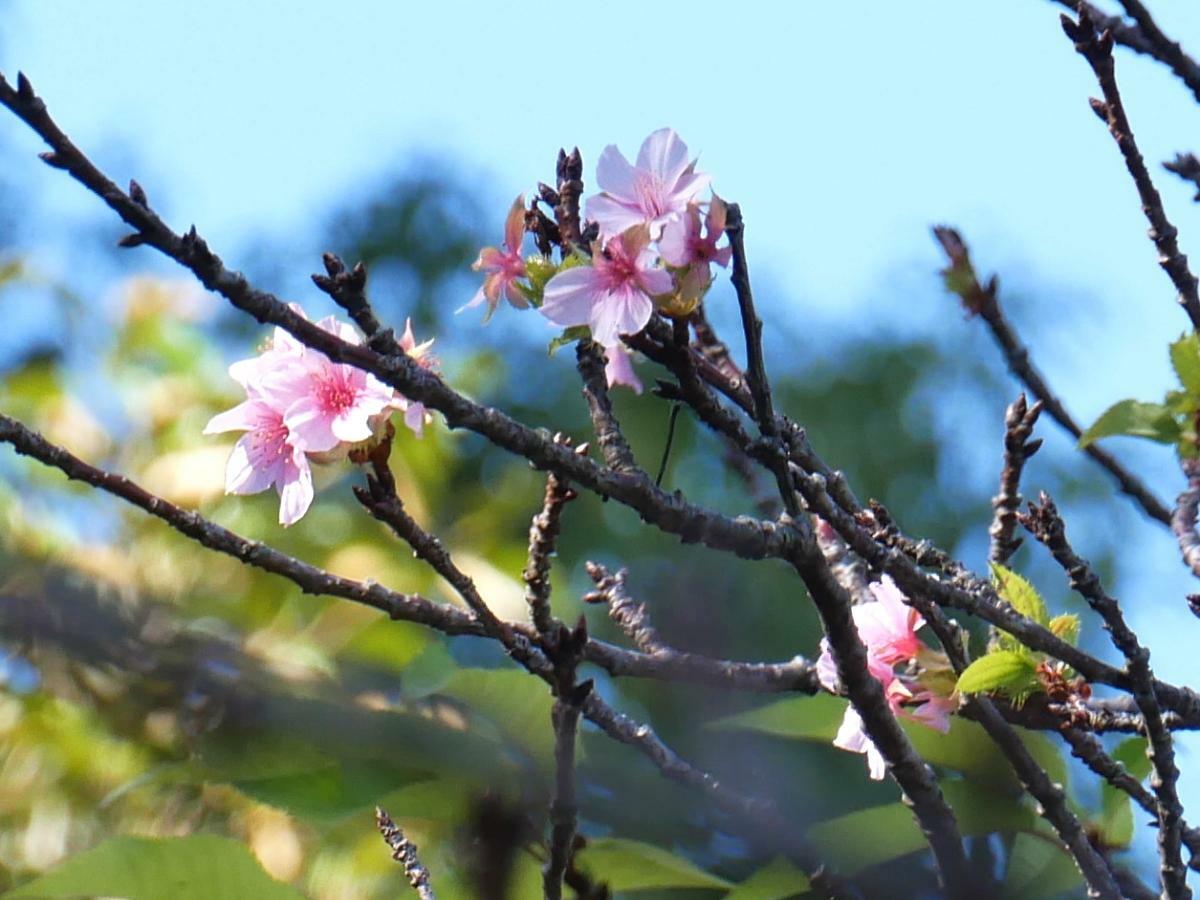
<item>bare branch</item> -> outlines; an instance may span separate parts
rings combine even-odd
[[[547,477],[542,509],[531,521],[526,565],[522,575],[526,585],[526,600],[530,608],[533,621],[539,632],[546,633],[551,629],[553,622],[550,604],[550,586],[549,573],[559,534],[561,517],[565,505],[577,496],[569,484],[551,472]],[[569,444],[568,438],[560,434],[554,436],[557,442]],[[587,445],[581,445],[575,450],[582,455],[586,453]]]
[[[663,641],[650,623],[645,604],[637,602],[629,595],[625,583],[627,572],[623,568],[614,574],[602,565],[589,561],[585,566],[597,589],[584,596],[585,603],[606,603],[611,618],[632,641],[637,648],[647,654],[674,653]]]
[[[990,538],[989,561],[1005,565],[1023,541],[1014,535],[1022,499],[1019,490],[1022,471],[1026,462],[1041,446],[1042,440],[1028,441],[1043,406],[1041,400],[1028,408],[1025,396],[1022,394],[1007,408],[1005,418],[1004,459],[999,492],[991,503],[995,513],[989,532]]]
[[[1115,67],[1112,53],[1113,39],[1110,33],[1099,33],[1087,12],[1082,11],[1077,22],[1064,15],[1062,21],[1064,32],[1075,44],[1075,49],[1087,60],[1098,80],[1104,99],[1091,101],[1093,110],[1107,125],[1123,157],[1141,200],[1143,211],[1150,225],[1149,235],[1159,253],[1159,262],[1178,292],[1178,301],[1187,314],[1194,328],[1200,328],[1200,297],[1196,278],[1189,268],[1187,258],[1180,250],[1176,241],[1177,230],[1167,217],[1160,197],[1138,148],[1125,111],[1115,78]],[[1124,0],[1126,7],[1143,8],[1134,0]],[[1146,22],[1153,25],[1147,14]]]
[[[940,225],[932,231],[946,253],[951,265],[943,271],[948,289],[959,296],[968,312],[981,317],[989,327],[1007,362],[1009,369],[1041,403],[1052,418],[1077,440],[1083,434],[1082,430],[1059,399],[1052,391],[1038,368],[1032,363],[1028,349],[1021,340],[1004,314],[998,299],[998,280],[994,275],[984,284],[980,283],[971,262],[967,246],[957,231]],[[1082,450],[1112,475],[1121,491],[1133,499],[1152,518],[1164,524],[1169,524],[1170,513],[1163,502],[1109,453],[1093,443]]]
[[[576,344],[577,366],[583,381],[583,394],[587,403],[597,441],[608,467],[618,473],[640,474],[640,470],[612,409],[605,370],[604,349],[590,340],[582,340]]]
[[[1175,509],[1171,517],[1171,527],[1177,538],[1183,561],[1196,576],[1200,578],[1200,536],[1197,532],[1197,519],[1200,508],[1200,460],[1186,460],[1181,464],[1188,483],[1187,487],[1178,497]]]
[[[1184,812],[1176,789],[1179,776],[1171,734],[1164,724],[1149,662],[1150,654],[1127,624],[1118,602],[1105,592],[1099,578],[1087,562],[1077,555],[1066,539],[1064,525],[1053,502],[1043,493],[1037,506],[1030,504],[1029,513],[1021,518],[1021,522],[1049,551],[1066,573],[1072,586],[1102,618],[1114,645],[1125,657],[1132,686],[1132,696],[1143,716],[1149,745],[1147,753],[1154,767],[1152,783],[1158,802],[1160,871],[1164,896],[1172,898],[1189,898],[1192,894],[1186,883],[1186,871],[1181,859],[1181,833]]]
[[[435,896],[430,880],[430,874],[418,858],[416,845],[407,839],[400,828],[381,807],[376,807],[376,824],[384,840],[391,849],[394,860],[402,864],[405,875],[413,889],[421,900],[435,900]]]
[[[1182,179],[1189,182],[1197,189],[1197,194],[1193,197],[1194,201],[1200,202],[1200,160],[1193,153],[1177,154],[1174,160],[1163,163],[1165,169],[1177,175]]]

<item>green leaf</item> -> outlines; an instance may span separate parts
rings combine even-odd
[[[809,878],[786,859],[780,856],[766,866],[756,871],[725,896],[724,900],[784,900],[807,891],[810,886]]]
[[[1032,584],[1019,574],[997,563],[991,563],[991,569],[993,578],[998,594],[1018,612],[1044,626],[1048,626],[1050,620],[1048,611],[1044,601]]]
[[[1134,822],[1131,797],[1124,792],[1114,787],[1106,781],[1101,785],[1101,813],[1097,825],[1106,844],[1116,847],[1128,846],[1134,835]],[[1128,774],[1140,781],[1147,777],[1151,768],[1150,760],[1146,755],[1146,739],[1141,737],[1133,737],[1121,742],[1111,753],[1113,759],[1123,764]]]
[[[1121,435],[1143,437],[1162,443],[1174,443],[1179,439],[1181,432],[1180,426],[1167,407],[1160,404],[1143,402],[1127,399],[1118,402],[1105,411],[1079,439],[1078,446],[1083,449],[1101,437]]]
[[[1080,631],[1080,620],[1078,616],[1073,614],[1062,614],[1051,619],[1048,624],[1049,630],[1061,639],[1073,645],[1077,643]]]
[[[439,693],[458,700],[490,721],[506,739],[523,748],[545,764],[552,761],[554,736],[550,718],[553,701],[546,686],[522,672],[511,670],[463,669],[454,673]]]
[[[263,870],[245,845],[229,838],[201,834],[182,838],[157,839],[125,836],[114,838],[68,859],[47,874],[4,894],[3,898],[39,898],[112,896],[133,900],[208,900],[217,896],[225,900],[303,900],[302,894],[289,886],[274,880]]]
[[[689,861],[654,845],[632,840],[608,837],[590,841],[579,856],[580,863],[597,879],[606,883],[613,892],[675,888],[708,888],[727,889],[733,887],[730,882],[699,868]]]
[[[795,697],[772,702],[749,711],[717,720],[711,723],[709,727],[720,729],[756,731],[780,737],[821,741],[831,741],[838,731],[846,706],[846,701],[827,694],[820,694],[810,697]]]
[[[1075,889],[1081,884],[1081,876],[1069,854],[1059,846],[1055,840],[1028,834],[1019,834],[1014,842],[1002,888],[1001,900],[1034,900],[1038,898],[1053,897]]]
[[[1200,397],[1200,336],[1195,332],[1186,335],[1170,345],[1170,354],[1172,365],[1181,384],[1190,395]]]
[[[959,677],[957,687],[961,693],[969,694],[998,691],[1017,698],[1037,688],[1035,665],[1027,656],[1013,651],[999,650],[988,654],[974,661]]]
[[[589,327],[585,325],[567,327],[561,334],[550,341],[548,347],[548,353],[551,357],[560,349],[565,346],[590,337],[591,332]]]
[[[929,845],[907,806],[897,802],[856,811],[810,827],[808,834],[819,854],[843,874],[852,875],[861,870],[913,853],[926,851]],[[1034,827],[1034,815],[1011,796],[979,787],[966,781],[942,781],[939,786],[955,811],[961,833],[965,836],[1020,832]],[[854,840],[847,840],[847,835],[854,835]]]

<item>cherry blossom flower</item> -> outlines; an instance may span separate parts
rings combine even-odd
[[[650,236],[646,225],[633,227],[607,242],[602,251],[599,244],[593,244],[591,265],[570,268],[556,274],[545,286],[543,305],[538,310],[552,322],[566,327],[589,325],[593,340],[606,347],[616,345],[620,334],[635,334],[645,327],[655,309],[651,296],[671,291],[672,279],[666,270],[654,267],[658,256],[649,248]]]
[[[732,248],[728,245],[718,248],[717,243],[724,236],[727,208],[725,202],[714,194],[703,222],[703,235],[699,204],[691,203],[684,214],[666,224],[659,242],[660,253],[665,262],[674,267],[706,266],[714,262],[723,267],[727,266],[731,258]]]
[[[311,472],[306,455],[292,440],[292,436],[284,421],[279,398],[256,390],[247,400],[235,407],[213,417],[205,427],[203,434],[213,434],[231,431],[247,431],[235,444],[226,468],[226,493],[245,495],[257,493],[274,486],[281,499],[279,522],[285,526],[293,524],[303,516],[313,500],[314,492]]]
[[[403,410],[407,426],[419,436],[428,416],[423,405],[407,400],[373,376],[348,364],[336,364],[324,354],[302,344],[284,330],[277,328],[270,343],[255,357],[234,363],[228,372],[246,392],[245,402],[213,417],[203,432],[207,434],[245,430],[233,450],[226,471],[226,493],[253,494],[274,486],[281,497],[280,523],[291,525],[304,515],[314,498],[310,463],[342,459],[354,445],[370,440],[381,432],[392,409]],[[432,341],[417,344],[409,321],[399,344],[423,367],[436,363],[429,351]],[[354,327],[331,316],[315,324],[349,343],[360,344],[362,339]],[[292,310],[303,317],[303,311],[293,304]]]
[[[687,146],[671,128],[663,128],[648,136],[640,148],[636,166],[631,165],[615,145],[606,146],[598,161],[596,179],[602,193],[589,198],[586,205],[586,217],[599,224],[602,237],[617,235],[636,225],[647,224],[652,239],[657,240],[666,224],[682,215],[689,205],[711,180],[709,176],[695,171],[695,161],[689,162]]]
[[[925,624],[919,613],[905,603],[905,598],[889,576],[885,575],[881,581],[868,585],[876,600],[853,606],[852,614],[858,633],[866,648],[869,674],[882,684],[892,712],[944,732],[949,729],[949,716],[958,705],[954,698],[935,694],[922,684],[919,676],[908,670],[897,673],[894,667],[898,664],[908,664],[921,657],[923,666],[934,655],[915,634]],[[839,748],[866,755],[871,779],[881,780],[886,772],[886,763],[863,729],[862,718],[851,704],[846,709],[841,726],[833,742]],[[816,667],[819,681],[828,690],[836,692],[841,688],[836,663],[828,639],[823,639]]]
[[[481,305],[486,299],[488,306],[484,321],[489,320],[497,308],[503,294],[511,305],[519,309],[526,309],[529,304],[517,281],[528,274],[520,252],[524,233],[525,210],[523,196],[517,196],[506,219],[503,251],[493,247],[484,247],[472,267],[476,271],[484,271],[486,276],[483,284],[471,301],[460,308],[458,312]]]

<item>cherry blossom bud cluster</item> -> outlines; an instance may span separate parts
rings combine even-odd
[[[671,316],[688,316],[696,307],[712,283],[711,264],[729,265],[731,249],[716,246],[724,233],[726,210],[724,202],[714,194],[708,202],[700,199],[711,178],[697,170],[685,144],[673,130],[664,127],[644,140],[634,165],[612,144],[604,149],[597,164],[596,182],[601,192],[587,199],[584,216],[598,228],[598,240],[562,260],[547,280],[534,277],[550,263],[543,257],[522,258],[521,251],[525,222],[524,198],[517,197],[506,220],[503,248],[486,247],[480,253],[473,268],[486,274],[484,283],[466,308],[488,303],[487,320],[504,298],[517,309],[533,305],[553,324],[570,329],[586,327],[592,340],[606,348],[608,385],[622,384],[640,392],[642,388],[620,336],[640,333],[657,309]]]
[[[906,603],[905,596],[886,574],[882,580],[869,586],[875,600],[853,606],[852,613],[857,631],[867,650],[869,673],[883,685],[885,697],[894,713],[944,732],[949,729],[949,717],[958,704],[952,692],[953,678],[944,654],[927,647],[916,633],[924,624],[923,617]],[[839,748],[866,755],[871,779],[880,780],[886,775],[886,762],[864,730],[862,719],[852,706],[848,706],[840,728],[833,742]],[[817,663],[817,672],[822,685],[832,692],[840,690],[837,665],[827,638],[821,641],[821,653]]]
[[[394,411],[402,411],[406,425],[419,437],[428,416],[423,406],[406,398],[370,374],[348,364],[332,362],[325,354],[304,345],[279,327],[260,355],[234,363],[228,373],[247,393],[244,402],[211,418],[203,433],[245,432],[235,445],[227,465],[225,489],[228,494],[254,494],[274,486],[280,497],[279,522],[287,527],[305,515],[314,497],[311,463],[328,463],[346,457],[350,450],[379,438]],[[417,345],[409,321],[400,342],[403,350],[422,365],[433,365],[429,341]],[[349,343],[358,344],[363,340],[354,327],[331,316],[318,321],[317,326]],[[303,317],[303,311],[293,303],[292,310]]]

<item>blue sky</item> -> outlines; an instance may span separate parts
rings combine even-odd
[[[280,241],[302,236],[344,197],[355,197],[415,151],[448,157],[483,177],[497,237],[510,198],[548,177],[557,146],[579,144],[589,168],[604,145],[615,141],[631,156],[649,131],[671,124],[698,154],[720,193],[744,207],[752,268],[777,289],[773,314],[800,323],[811,319],[844,331],[965,326],[932,274],[941,263],[927,228],[942,221],[962,228],[983,271],[1000,271],[1004,291],[1038,297],[1049,327],[1027,335],[1040,363],[1080,418],[1088,421],[1120,396],[1159,396],[1171,381],[1165,347],[1187,324],[1156,258],[1117,149],[1086,103],[1098,91],[1090,71],[1058,28],[1059,7],[1046,2],[794,3],[565,4],[29,2],[6,6],[0,71],[25,70],[66,130],[116,176],[136,175],[160,210],[178,227],[193,222],[235,264],[240,248],[267,234]],[[1200,252],[1200,216],[1187,187],[1157,167],[1178,150],[1200,150],[1200,109],[1167,70],[1122,50],[1117,71],[1133,126],[1187,249]],[[1144,626],[1161,674],[1185,680],[1196,670],[1179,637],[1200,629],[1177,599],[1192,588],[1168,541],[1156,532],[1145,554],[1153,585],[1130,586],[1136,624]],[[96,201],[59,174],[30,161],[17,176],[47,201],[37,233],[64,237],[74,224],[101,219]],[[1176,0],[1154,4],[1161,25],[1188,45],[1200,48],[1200,6]],[[39,150],[36,139],[11,123],[1,127],[19,150]],[[1160,494],[1178,490],[1169,458],[1162,457]],[[1196,775],[1188,785],[1193,807],[1200,801]],[[1070,297],[1068,321],[1054,302]]]

